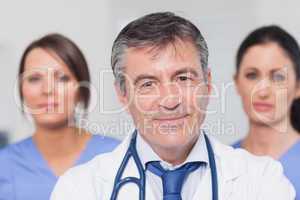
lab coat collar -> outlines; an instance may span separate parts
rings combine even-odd
[[[245,173],[247,168],[247,164],[241,156],[241,154],[239,153],[234,149],[230,146],[225,145],[221,143],[212,137],[209,136],[209,139],[212,145],[214,151],[215,157],[215,159],[217,163],[217,168],[219,175],[220,176],[221,176],[224,181],[227,181],[232,180],[240,176]]]
[[[163,166],[171,170],[179,167],[186,163],[191,162],[203,162],[207,164],[209,163],[208,158],[208,154],[207,150],[203,131],[201,131],[197,140],[186,160],[181,164],[176,166],[172,166],[171,164],[164,161],[156,154],[148,143],[138,134],[137,136],[136,145],[137,151],[141,161],[144,168],[145,169],[146,168],[146,164],[153,161],[161,161]]]
[[[233,181],[240,176],[246,172],[247,167],[245,162],[243,162],[243,158],[239,158],[240,154],[236,153],[232,147],[222,144],[213,138],[209,136],[210,141],[215,154],[215,158],[217,167],[218,179],[219,190],[219,194],[224,197],[229,196],[232,190],[233,186]],[[98,165],[99,170],[97,171],[96,178],[99,181],[110,183],[109,185],[113,185],[115,178],[117,172],[127,150],[132,136],[130,133],[119,146],[112,152],[104,155]],[[135,177],[140,177],[136,165],[131,158],[124,172],[124,177],[132,176]],[[124,190],[129,195],[132,189],[128,189],[128,191]],[[111,166],[108,170],[105,166]],[[201,190],[199,187],[199,191]],[[103,164],[100,163],[103,162]]]

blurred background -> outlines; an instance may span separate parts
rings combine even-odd
[[[245,135],[247,131],[247,123],[239,97],[236,93],[232,78],[235,70],[234,60],[237,49],[244,37],[251,31],[259,26],[271,24],[278,24],[291,33],[296,39],[300,40],[300,1],[293,1],[257,0],[247,1],[233,0],[229,1],[203,0],[188,1],[154,0],[149,1],[133,0],[124,1],[120,0],[100,0],[96,1],[58,0],[47,1],[33,0],[22,1],[12,0],[0,0],[0,90],[1,94],[0,103],[0,146],[8,142],[14,142],[30,135],[34,131],[29,117],[21,114],[17,92],[17,74],[18,66],[22,52],[31,41],[51,32],[58,32],[71,38],[82,50],[88,61],[92,77],[93,87],[93,96],[88,120],[82,121],[82,125],[94,133],[110,135],[122,139],[133,127],[129,116],[121,110],[113,88],[113,76],[110,69],[110,57],[111,47],[114,39],[123,26],[133,19],[152,12],[163,11],[172,11],[189,19],[197,25],[207,41],[210,53],[209,62],[212,72],[213,83],[216,87],[212,96],[206,121],[204,127],[212,135],[218,138],[223,142],[229,144]]]

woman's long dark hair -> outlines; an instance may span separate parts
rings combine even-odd
[[[66,65],[76,78],[77,81],[80,82],[90,83],[90,76],[87,62],[83,54],[77,45],[72,41],[68,38],[63,35],[56,33],[46,35],[39,39],[34,41],[28,45],[23,54],[21,58],[18,75],[21,77],[25,69],[25,63],[27,56],[31,50],[37,48],[41,48],[45,50],[49,50],[55,53]],[[90,98],[90,91],[89,87],[79,87],[80,100],[84,103],[84,107],[87,108],[89,104]],[[19,92],[22,103],[23,101],[22,86],[22,82],[23,81],[19,80]]]

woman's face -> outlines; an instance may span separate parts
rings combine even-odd
[[[24,72],[21,78],[22,82],[22,88],[21,88],[24,99],[24,103],[27,111],[31,114],[37,126],[57,127],[66,125],[73,120],[74,112],[78,97],[78,87],[79,83],[63,61],[53,52],[39,48],[35,48],[28,53],[25,61]]]
[[[236,86],[239,94],[242,99],[244,109],[250,120],[250,121],[267,125],[273,125],[286,120],[289,122],[290,112],[291,106],[294,99],[299,96],[299,90],[293,63],[281,47],[277,44],[273,42],[265,44],[252,46],[247,50],[242,59],[240,66],[240,68],[235,77]]]

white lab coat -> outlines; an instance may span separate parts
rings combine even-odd
[[[219,200],[291,200],[295,199],[295,191],[293,187],[285,177],[280,163],[268,157],[260,157],[254,156],[242,149],[234,149],[228,146],[222,144],[212,138],[210,138],[215,155],[218,176]],[[130,137],[127,137],[113,152],[100,155],[96,157],[91,161],[83,165],[73,168],[60,178],[51,196],[51,200],[109,200],[113,188],[115,176],[117,172],[129,145]],[[210,170],[207,171],[200,184],[196,186],[197,190],[192,200],[211,200],[211,187]],[[123,186],[119,193],[118,200],[138,200],[138,187],[134,184],[130,183]],[[131,159],[124,172],[125,176],[132,176],[139,177],[137,169],[133,161]],[[146,183],[146,200],[156,200],[151,192],[151,186]]]

